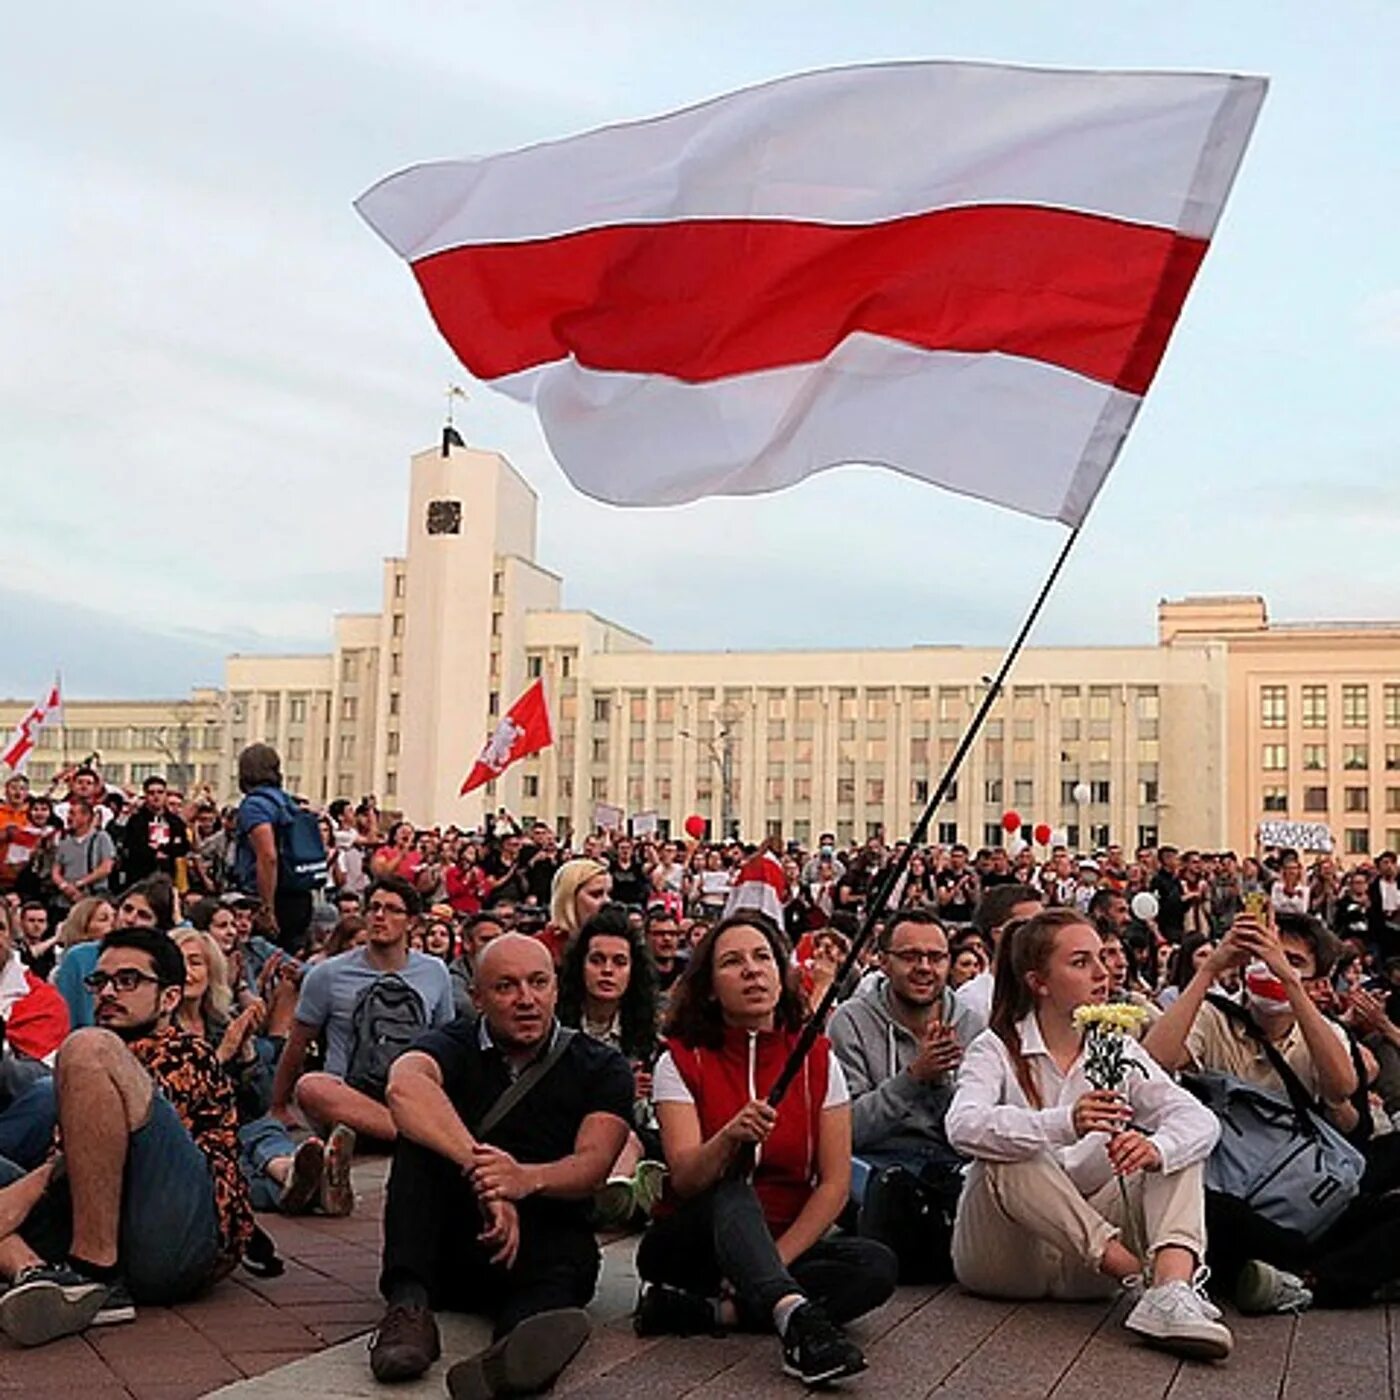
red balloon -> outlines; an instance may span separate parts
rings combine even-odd
[[[1042,823],[1035,826],[1033,835],[1038,844],[1045,845],[1049,844],[1052,832],[1052,829],[1048,824]]]
[[[1009,833],[1018,831],[1022,825],[1022,817],[1013,810],[1009,810],[1003,815],[1001,823],[1004,830]]]
[[[685,819],[684,828],[687,835],[697,841],[703,838],[706,828],[706,820],[698,814],[692,814]]]

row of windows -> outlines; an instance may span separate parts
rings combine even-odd
[[[41,750],[64,748],[71,754],[81,755],[94,751],[104,754],[116,750],[181,750],[218,751],[222,748],[223,732],[221,725],[197,723],[157,726],[79,727],[45,727],[38,735],[36,747]]]
[[[981,693],[964,687],[939,687],[935,698],[932,688],[913,687],[904,692],[913,721],[931,721],[936,716],[939,721],[963,722]],[[1058,689],[1058,707],[1061,723],[1075,723],[1084,719],[1107,722],[1112,718],[1116,689],[1091,685],[1085,695],[1078,686]],[[763,691],[766,716],[771,723],[789,718],[794,701],[798,720],[816,720],[823,706],[817,689],[797,687],[791,703],[786,689]],[[1011,698],[1012,718],[1025,726],[1033,725],[1044,704],[1044,692],[1034,687],[1016,687]],[[885,687],[865,690],[865,719],[876,723],[893,718],[893,691]],[[1139,721],[1156,721],[1160,716],[1160,697],[1154,687],[1137,689],[1135,701]],[[859,718],[859,698],[854,688],[837,689],[834,700],[838,720],[854,722]],[[655,722],[672,723],[676,717],[677,692],[659,689],[655,694]],[[627,697],[629,717],[635,724],[648,721],[648,694],[629,690]],[[712,719],[716,703],[714,691],[702,689],[694,692],[694,705],[699,719]],[[612,715],[613,697],[597,696],[594,700],[594,722],[607,722]],[[719,706],[724,721],[726,706],[732,711],[748,705],[748,692],[726,693]],[[542,675],[542,657],[527,656],[527,674],[532,678]],[[991,719],[988,726],[1000,726],[1002,720]]]
[[[1342,744],[1341,767],[1346,771],[1367,771],[1370,767],[1370,746],[1364,742]],[[1325,743],[1306,743],[1301,746],[1301,766],[1304,771],[1327,771],[1329,767],[1329,750]],[[1261,747],[1261,768],[1267,772],[1285,771],[1289,768],[1288,745],[1281,743],[1267,743]],[[1400,744],[1385,744],[1384,749],[1384,766],[1387,771],[1400,771]]]
[[[1322,786],[1305,786],[1301,791],[1302,811],[1311,814],[1328,812],[1330,800],[1328,787]],[[1365,813],[1370,811],[1370,789],[1366,787],[1348,786],[1342,789],[1342,811],[1346,813]],[[1264,786],[1262,793],[1262,804],[1265,812],[1285,814],[1289,811],[1289,789],[1282,786]],[[1400,787],[1390,786],[1385,789],[1385,812],[1400,813]]]
[[[1342,728],[1367,728],[1370,723],[1370,687],[1363,683],[1345,683],[1340,688],[1340,711]],[[1329,688],[1324,684],[1305,684],[1300,687],[1301,728],[1326,728],[1329,721]],[[1260,725],[1265,728],[1286,728],[1289,722],[1288,707],[1288,687],[1282,683],[1260,686]],[[1400,728],[1400,683],[1386,682],[1382,688],[1383,723],[1386,728]]]

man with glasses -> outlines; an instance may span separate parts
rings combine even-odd
[[[947,936],[938,917],[924,907],[901,909],[883,929],[880,940],[881,980],[841,1005],[832,1016],[828,1033],[851,1088],[853,1149],[852,1196],[860,1211],[860,1234],[886,1243],[900,1257],[902,1282],[947,1273],[952,1220],[963,1163],[947,1142],[943,1126],[962,1052],[951,1024],[954,1002],[947,985],[950,957]]]
[[[328,1214],[347,1214],[354,1200],[349,1191],[348,1170],[356,1133],[389,1143],[397,1137],[394,1121],[385,1105],[383,1081],[361,1066],[372,1038],[388,1054],[405,1049],[423,1031],[449,1023],[455,1015],[450,975],[442,960],[408,948],[411,923],[421,913],[421,897],[411,882],[386,875],[370,883],[366,901],[368,943],[309,968],[302,983],[293,1025],[277,1068],[270,1112],[289,1125],[296,1124],[295,1106],[315,1130],[327,1136],[327,1192],[322,1204]],[[306,1055],[312,1040],[320,1040],[324,1053],[324,1071],[303,1074]]]
[[[96,1026],[72,1032],[59,1051],[55,1077],[65,1165],[60,1176],[49,1163],[24,1177],[7,1162],[0,1167],[9,1233],[0,1238],[0,1274],[14,1281],[0,1300],[0,1329],[20,1345],[38,1345],[85,1328],[133,1320],[136,1302],[169,1305],[189,1300],[238,1263],[253,1232],[252,1208],[238,1161],[235,1091],[208,1043],[172,1023],[183,994],[185,963],[179,948],[163,932],[129,927],[107,934],[88,984],[96,1002]]]

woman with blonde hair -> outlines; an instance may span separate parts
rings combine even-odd
[[[967,1048],[945,1124],[949,1144],[973,1161],[959,1201],[952,1244],[954,1272],[965,1289],[991,1297],[1077,1299],[1111,1297],[1121,1286],[1136,1300],[1124,1326],[1151,1344],[1187,1357],[1218,1359],[1230,1354],[1233,1338],[1203,1291],[1205,1249],[1204,1164],[1221,1131],[1214,1114],[1179,1087],[1128,1034],[1113,1043],[1126,1067],[1117,1088],[1095,1087],[1098,1067],[1086,1064],[1083,1008],[1106,1007],[1110,984],[1097,931],[1077,909],[1052,908],[1006,928],[998,951],[990,1024]]]
[[[79,944],[99,941],[115,924],[116,910],[107,898],[99,896],[88,896],[79,900],[72,906],[59,929],[60,944],[65,951]]]
[[[551,889],[550,920],[538,936],[549,949],[557,967],[562,965],[567,948],[577,937],[581,929],[610,899],[612,882],[611,871],[607,865],[589,858],[577,858],[564,863],[555,873]]]

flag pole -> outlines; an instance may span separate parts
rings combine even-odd
[[[914,852],[925,841],[934,816],[954,782],[962,764],[976,740],[1030,634],[1082,530],[1082,520],[1071,529],[1028,612],[923,811],[902,854],[886,870],[869,903],[863,923],[842,964],[805,1026],[767,1097],[770,1105],[777,1106],[796,1076],[879,921],[896,887],[908,868]]]

